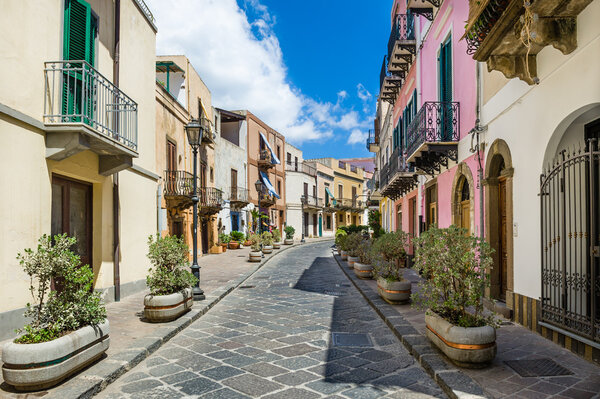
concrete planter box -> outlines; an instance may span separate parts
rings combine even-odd
[[[286,239],[288,238],[284,239],[284,245],[293,245],[294,240],[292,239]]]
[[[364,264],[357,262],[355,262],[353,267],[355,275],[360,278],[363,279],[371,279],[373,276],[373,266],[371,265]]]
[[[260,262],[262,259],[262,252],[260,251],[250,251],[249,254],[249,261],[252,262]]]
[[[274,243],[273,244],[273,248],[276,249],[280,249],[281,247],[281,242],[276,242]]]
[[[465,328],[453,325],[431,310],[427,310],[425,318],[428,338],[458,366],[470,368],[478,368],[485,367],[493,361],[497,352],[497,346],[495,342],[496,336],[496,331],[492,326],[472,327]]]
[[[342,250],[341,249],[340,254],[342,260],[347,260],[348,258],[348,253],[346,251]]]
[[[168,295],[146,295],[144,298],[144,315],[147,320],[151,322],[166,322],[174,320],[189,310],[193,305],[192,288],[186,288],[185,290]]]
[[[271,245],[264,245],[262,249],[262,252],[265,254],[271,254],[273,251],[273,246]]]
[[[377,279],[378,292],[381,297],[387,302],[391,304],[401,304],[406,303],[410,300],[411,290],[411,282],[406,280],[389,282],[386,279],[380,278]]]
[[[34,344],[18,344],[11,342],[4,345],[2,352],[3,365],[2,370],[4,381],[18,390],[25,391],[39,390],[54,386],[74,373],[100,358],[109,347],[109,323],[107,321],[97,326],[87,326],[52,341]]]
[[[358,262],[359,262],[360,258],[359,257],[355,257],[348,255],[347,260],[348,266],[351,268],[353,268],[355,263]]]

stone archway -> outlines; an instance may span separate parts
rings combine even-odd
[[[494,265],[490,273],[491,285],[486,294],[489,298],[505,301],[508,308],[513,309],[513,297],[514,281],[513,268],[514,262],[513,239],[513,176],[514,172],[510,150],[506,142],[501,139],[496,139],[488,150],[485,168],[485,206],[486,216],[485,225],[486,239],[495,251],[493,255]]]
[[[475,213],[474,199],[475,191],[475,186],[472,174],[469,167],[466,163],[462,162],[458,166],[454,178],[452,186],[452,196],[451,200],[452,212],[452,224],[461,227],[463,223],[463,215],[465,200],[468,196],[468,213],[469,226],[462,226],[469,229],[470,234],[474,232]],[[467,194],[463,192],[467,190]]]

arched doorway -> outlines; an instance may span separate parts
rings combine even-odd
[[[460,163],[455,174],[452,189],[452,223],[456,226],[466,229],[468,234],[472,234],[474,230],[474,183],[471,171],[467,164],[463,163]]]
[[[487,294],[491,298],[506,302],[507,306],[512,309],[513,276],[513,221],[512,180],[514,171],[512,167],[512,160],[509,148],[504,140],[498,139],[491,146],[487,156],[485,171],[485,179],[484,183],[486,187],[485,199],[486,209],[486,238],[494,250],[494,264],[490,274],[491,285]]]

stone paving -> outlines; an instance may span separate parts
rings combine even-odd
[[[208,312],[99,394],[99,398],[270,398],[388,398],[446,397],[442,391],[413,358],[342,272],[331,255],[330,242],[299,246],[272,260]],[[331,332],[368,335],[367,346],[333,346]]]

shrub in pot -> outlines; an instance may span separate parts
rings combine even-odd
[[[21,335],[11,342],[4,345],[2,352],[3,365],[2,370],[4,381],[19,390],[37,390],[46,388],[57,384],[75,372],[100,358],[109,346],[109,324],[106,318],[106,311],[98,292],[92,292],[94,276],[91,268],[87,265],[81,265],[80,258],[69,249],[76,245],[76,239],[63,234],[52,237],[45,235],[40,238],[36,250],[28,249],[17,257],[24,270],[30,277],[30,291],[34,299],[33,304],[27,304],[25,315],[31,322],[20,331]],[[52,281],[56,289],[51,291]]]
[[[397,231],[384,234],[379,237],[374,241],[373,248],[374,251],[382,256],[384,260],[397,263],[399,267],[404,267],[406,264],[406,249],[409,244],[409,235],[402,231]]]
[[[342,247],[341,249],[341,244],[347,235],[346,231],[342,229],[337,229],[335,235],[335,244],[338,254],[341,255]]]
[[[374,261],[374,267],[373,272],[377,282],[377,287],[379,295],[387,302],[394,305],[407,303],[410,299],[411,295],[411,282],[403,278],[403,269],[394,261],[385,260],[382,256],[378,256]]]
[[[262,258],[261,243],[261,239],[260,235],[253,233],[255,234],[251,234],[249,238],[251,250],[249,254],[249,261],[252,262],[260,262]]]
[[[284,244],[287,245],[292,245],[295,232],[295,228],[292,226],[289,225],[284,228],[285,237]]]
[[[228,245],[230,241],[230,236],[226,234],[222,233],[219,235],[220,246],[222,247],[222,251],[225,252],[226,252]]]
[[[193,305],[192,287],[196,284],[197,279],[189,270],[189,264],[187,260],[188,248],[181,237],[173,236],[157,237],[149,236],[148,245],[149,250],[147,255],[152,265],[145,281],[151,292],[144,299],[144,317],[151,322],[165,322],[174,320],[189,310]]]
[[[276,228],[271,232],[273,239],[273,248],[276,249],[280,249],[281,247],[281,234],[280,230]]]
[[[456,364],[465,367],[482,367],[493,361],[497,350],[495,341],[497,324],[493,316],[483,316],[483,293],[485,288],[489,286],[489,275],[486,271],[491,267],[493,262],[491,255],[493,251],[488,243],[473,235],[468,235],[466,230],[453,226],[444,229],[432,228],[416,239],[415,267],[422,275],[427,276],[419,285],[420,290],[412,296],[418,307],[426,308],[427,337]]]
[[[273,237],[271,233],[267,231],[266,231],[261,234],[262,248],[262,250],[264,254],[269,254],[273,252],[273,241],[274,243]]]
[[[229,249],[239,249],[240,245],[240,244],[244,238],[244,234],[241,232],[237,231],[233,231],[230,233],[230,237],[229,246],[228,244]]]
[[[344,245],[346,249],[348,257],[347,258],[348,267],[353,268],[355,262],[359,262],[359,248],[362,244],[365,239],[361,233],[355,232],[357,233],[352,233],[347,236],[345,240]]]
[[[358,249],[358,255],[359,261],[354,263],[353,267],[355,275],[360,278],[365,279],[370,279],[373,277],[372,252],[372,239],[364,239],[361,243]]]

